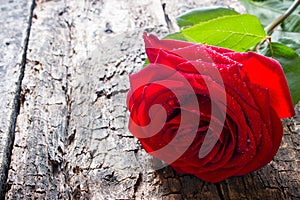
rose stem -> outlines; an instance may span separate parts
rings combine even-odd
[[[295,0],[293,3],[286,12],[277,18],[268,25],[265,29],[265,31],[266,31],[268,35],[270,35],[276,27],[284,21],[287,17],[291,15],[294,10],[300,5],[300,0]]]

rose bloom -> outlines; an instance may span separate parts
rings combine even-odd
[[[219,182],[229,177],[243,175],[261,168],[271,161],[275,155],[280,145],[283,132],[282,124],[280,118],[286,118],[294,115],[294,110],[289,90],[282,68],[278,62],[273,59],[251,52],[241,53],[218,47],[171,40],[159,40],[156,36],[144,34],[145,47],[150,64],[138,72],[130,76],[131,87],[127,97],[127,105],[130,112],[129,129],[132,134],[138,138],[146,151],[150,154],[164,161],[175,169],[178,173],[187,174],[192,174],[203,180],[211,182]]]

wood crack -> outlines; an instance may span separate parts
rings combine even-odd
[[[15,95],[13,100],[13,104],[12,113],[10,119],[9,135],[8,140],[4,147],[4,151],[6,154],[6,159],[3,160],[3,168],[1,169],[1,173],[4,177],[0,179],[0,199],[5,199],[5,194],[8,187],[7,186],[7,180],[9,168],[11,160],[11,156],[12,154],[15,135],[16,124],[18,116],[20,111],[22,96],[22,82],[25,74],[26,62],[28,46],[33,16],[33,12],[35,7],[35,0],[32,0],[29,12],[28,23],[25,33],[25,37],[23,41],[23,47],[21,60],[20,67],[20,74],[18,78],[16,92],[15,90]]]
[[[142,179],[142,174],[140,173],[139,172],[138,177],[134,185],[134,190],[133,199],[136,199],[136,194],[140,185],[141,185]]]
[[[164,16],[167,26],[169,32],[172,32],[173,28],[172,23],[166,11],[166,6],[167,4],[166,3],[162,3],[162,7],[164,15]]]
[[[220,183],[215,183],[215,185],[217,189],[217,190],[220,200],[225,200],[225,198],[221,187]]]

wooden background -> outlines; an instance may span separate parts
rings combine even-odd
[[[0,0],[0,114],[0,197],[8,199],[214,199],[300,199],[300,193],[300,109],[296,107],[297,115],[293,120],[284,121],[285,134],[279,152],[272,162],[261,170],[242,177],[235,177],[216,184],[206,183],[192,176],[177,174],[169,167],[158,170],[150,168],[158,162],[146,154],[137,141],[129,132],[127,128],[128,112],[125,105],[126,93],[129,87],[128,75],[141,69],[145,58],[143,43],[141,36],[144,31],[162,36],[178,30],[174,20],[176,16],[190,9],[202,6],[222,5],[229,6],[243,12],[243,7],[235,0],[224,1],[214,0],[195,1],[189,0],[38,0]]]

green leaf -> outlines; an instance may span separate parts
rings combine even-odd
[[[287,38],[283,38],[279,39],[279,41],[280,42],[286,45],[296,51],[297,54],[300,54],[300,43],[298,43],[291,39]]]
[[[150,62],[148,58],[147,58],[144,63],[143,67],[145,67],[150,64]]]
[[[290,32],[279,31],[275,31],[272,35],[272,41],[276,41],[285,45],[293,49],[294,50],[300,55],[300,33]]]
[[[245,51],[255,45],[266,37],[266,34],[262,26],[257,18],[253,16],[248,14],[238,15],[225,16],[213,19],[206,22],[201,23],[181,31],[184,36],[188,41],[192,41],[198,43],[205,43],[211,45],[218,46],[231,49],[237,51]]]
[[[293,14],[291,15],[286,19],[282,25],[282,29],[285,31],[294,32],[300,32],[300,15],[297,15]]]
[[[246,8],[248,13],[252,14],[259,18],[260,19],[263,26],[267,26],[269,24],[276,18],[283,14],[291,5],[293,2],[293,0],[265,0],[261,1],[247,0],[240,0],[240,1]],[[300,6],[298,6],[298,8],[283,22],[281,27],[283,31],[298,32],[300,32]]]
[[[276,43],[272,42],[271,44],[267,46],[259,52],[267,56],[273,57],[275,59],[279,61],[283,68],[290,90],[292,98],[294,105],[298,103],[300,100],[300,56],[291,48],[280,43]]]
[[[178,24],[180,28],[185,27],[192,26],[218,17],[230,15],[238,15],[239,13],[231,9],[226,8],[222,7],[210,7],[208,8],[204,8],[194,9],[185,13],[181,15],[176,18]]]
[[[177,32],[177,33],[170,34],[164,37],[163,39],[177,40],[189,42],[193,42],[192,41],[188,39],[190,38],[184,37],[186,36],[182,33],[181,32]]]
[[[280,43],[276,42],[271,42],[268,47],[261,50],[261,53],[267,56],[274,57],[274,56],[277,57],[283,58],[292,59],[298,56],[298,54],[291,48]]]

